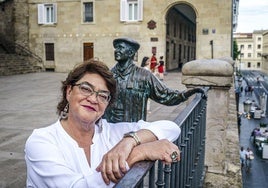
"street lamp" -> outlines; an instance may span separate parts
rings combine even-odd
[[[247,100],[243,102],[244,107],[244,111],[246,114],[246,116],[249,120],[250,118],[250,113],[249,113],[251,109],[251,106],[252,102],[248,97]]]
[[[242,45],[240,45],[239,58],[240,56],[239,61],[239,71],[241,74],[241,55]]]

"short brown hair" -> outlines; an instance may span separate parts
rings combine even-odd
[[[99,75],[105,80],[106,84],[111,96],[111,101],[110,99],[109,106],[115,100],[116,92],[116,82],[111,71],[109,69],[104,63],[98,60],[94,59],[90,59],[90,60],[84,62],[75,67],[68,75],[65,81],[62,81],[62,85],[61,89],[62,95],[61,101],[58,103],[57,110],[57,112],[58,116],[67,104],[68,102],[66,98],[66,91],[68,86],[72,86],[76,84],[76,82],[80,80],[85,74],[90,73],[94,73]]]

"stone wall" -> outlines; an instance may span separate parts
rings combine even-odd
[[[29,47],[29,22],[28,18],[29,18],[28,4],[28,0],[14,0],[14,8],[13,6],[14,14],[14,31],[15,41],[16,43],[21,45],[28,49]]]
[[[15,42],[23,46],[28,47],[29,43],[28,36],[29,38],[29,26],[28,19],[29,15],[28,8],[28,1],[26,0],[7,0],[3,2],[2,1],[0,8],[1,8],[0,13],[0,36],[4,37],[4,39],[11,42]]]
[[[205,187],[227,187],[225,188],[234,187],[242,187],[242,178],[239,157],[239,142],[236,111],[236,105],[233,84],[233,60],[226,58],[222,58],[220,59],[204,60],[192,61],[187,63],[182,70],[183,77],[182,78],[182,83],[189,87],[203,86],[210,87],[208,92],[207,113],[206,142],[205,164],[206,168]]]
[[[13,5],[14,7],[13,1],[5,1],[0,4],[0,37],[4,37],[7,40],[13,41],[15,40],[14,37],[14,21],[13,12],[14,14]]]
[[[94,23],[84,24],[81,17],[82,13],[81,7],[83,1],[71,0],[60,1],[54,0],[48,1],[57,3],[57,10],[58,22],[54,25],[41,25],[37,24],[37,4],[48,2],[45,0],[28,0],[29,6],[29,34],[30,46],[31,50],[44,59],[44,43],[51,42],[55,44],[55,59],[56,71],[63,72],[72,69],[74,65],[83,61],[83,43],[88,42],[94,43],[94,56],[105,62],[111,67],[114,65],[114,59],[112,42],[114,38],[125,36],[131,37],[138,41],[141,45],[138,55],[138,62],[141,62],[143,56],[150,56],[152,47],[156,47],[158,52],[165,55],[166,51],[166,16],[170,8],[179,3],[183,3],[191,7],[196,15],[196,59],[211,58],[211,49],[210,40],[214,40],[214,57],[230,56],[232,43],[231,41],[232,31],[232,0],[222,1],[205,0],[207,1],[194,0],[181,1],[175,0],[163,0],[159,1],[151,0],[144,0],[143,9],[143,20],[138,22],[120,22],[119,16],[120,6],[119,0],[100,1],[94,1],[95,5],[95,19]],[[156,23],[156,29],[148,29],[147,24],[150,20],[154,20]],[[151,41],[151,38],[157,38],[157,41]],[[204,34],[204,30],[209,31]]]

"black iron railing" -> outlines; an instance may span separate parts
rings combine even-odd
[[[136,187],[140,188],[144,187],[155,188],[153,187],[164,188],[178,188],[193,187],[195,188],[202,187],[205,174],[204,160],[205,158],[205,142],[206,120],[206,99],[199,94],[197,94],[187,107],[180,113],[174,121],[181,127],[181,135],[174,143],[180,147],[181,153],[181,161],[170,165],[163,165],[161,161],[154,162],[148,161],[143,161],[134,165],[115,187],[116,188],[132,188]]]
[[[2,35],[0,35],[0,45],[7,53],[12,54],[16,54],[18,55],[31,57],[31,64],[32,62],[33,66],[38,67],[42,70],[44,69],[44,64],[42,58],[37,55],[24,46],[23,46],[19,44],[8,40]]]

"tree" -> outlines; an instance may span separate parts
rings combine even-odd
[[[237,60],[239,55],[241,54],[239,53],[241,53],[238,49],[237,41],[235,39],[233,42],[233,60]]]

